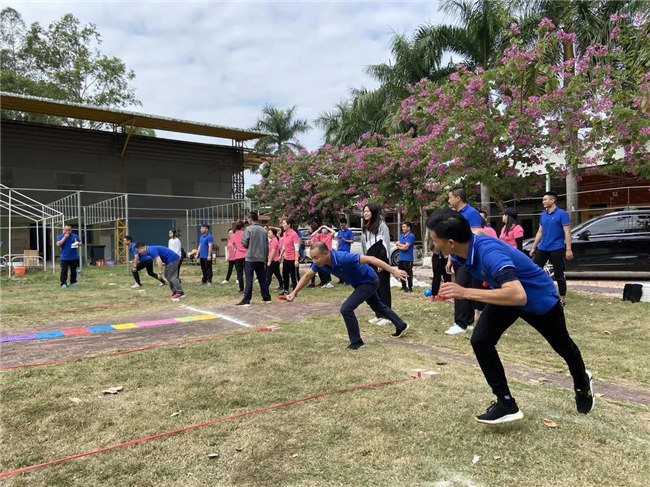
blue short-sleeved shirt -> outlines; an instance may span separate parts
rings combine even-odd
[[[399,261],[413,261],[414,259],[415,236],[411,231],[407,234],[400,234],[399,241],[400,244],[404,244],[409,243],[410,245],[407,250],[399,250]]]
[[[452,254],[452,260],[466,266],[471,275],[475,278],[485,282],[493,289],[502,287],[494,277],[505,268],[514,268],[515,272],[527,295],[527,304],[518,308],[536,315],[541,315],[546,313],[557,304],[559,297],[554,284],[549,275],[522,252],[500,240],[491,237],[472,234],[467,258],[463,259]]]
[[[208,233],[204,235],[201,235],[200,239],[199,248],[199,258],[209,258],[209,243],[213,243],[213,239],[212,234]]]
[[[334,275],[338,277],[343,281],[354,287],[371,282],[376,277],[376,273],[370,265],[360,263],[360,254],[338,251],[330,251],[331,266],[318,267],[315,263],[311,265],[311,270],[315,272],[326,272]]]
[[[469,223],[471,228],[482,228],[482,220],[481,216],[477,210],[468,204],[466,204],[458,213],[465,218]]]
[[[139,262],[145,262],[151,260],[152,260],[151,256],[147,254],[142,254],[144,255],[139,255]],[[136,243],[132,242],[129,246],[130,251],[131,251],[134,256],[138,254],[138,253],[135,247]]]
[[[340,239],[343,238],[349,240],[353,240],[354,236],[353,231],[348,228],[345,230],[338,230],[337,237],[339,240],[338,250],[341,251],[349,252],[351,248],[351,244]]]
[[[75,242],[80,242],[81,240],[79,236],[75,233],[71,233],[64,243],[60,246],[60,260],[79,260],[78,248],[72,248],[72,244]],[[63,239],[65,235],[64,232],[57,237],[57,242]]]
[[[177,254],[168,248],[163,246],[147,246],[147,251],[148,255],[155,259],[158,257],[160,257],[163,263],[166,265],[170,264],[176,261],[180,258]]]
[[[551,213],[544,211],[540,216],[540,225],[542,228],[542,238],[538,245],[538,250],[549,251],[561,250],[565,248],[565,238],[563,226],[570,225],[570,217],[568,213],[557,207]]]

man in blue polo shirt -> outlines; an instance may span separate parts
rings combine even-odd
[[[65,225],[63,229],[63,233],[58,235],[56,240],[56,244],[60,249],[60,264],[61,268],[60,277],[60,285],[62,289],[67,289],[68,269],[70,270],[70,286],[77,286],[77,268],[79,261],[78,247],[83,244],[78,234],[72,233],[72,229],[70,225]]]
[[[336,237],[338,241],[338,251],[350,252],[351,244],[354,243],[354,236],[353,231],[349,229],[347,225],[348,223],[346,218],[342,218],[339,220],[340,226],[340,230],[336,233]]]
[[[146,269],[148,275],[158,281],[160,286],[164,286],[166,283],[164,279],[159,279],[153,270],[153,258],[147,254],[139,255],[135,247],[136,245],[132,240],[132,236],[126,235],[123,240],[125,246],[127,246],[134,257],[138,256],[138,261],[136,266],[132,267],[131,272],[136,283],[130,287],[135,288],[143,287],[139,275],[139,270]]]
[[[212,264],[213,238],[209,230],[209,224],[202,224],[200,228],[201,235],[199,243],[199,255],[202,274],[202,279],[199,285],[207,285],[211,287],[213,275]]]
[[[162,267],[164,262],[165,268],[164,274],[172,291],[171,301],[177,302],[185,297],[184,293],[182,289],[178,273],[180,262],[180,257],[175,252],[164,246],[148,246],[141,242],[139,242],[134,246],[138,253],[135,258],[133,265],[134,269],[137,267],[140,256],[149,255],[158,266],[158,279],[162,280]]]
[[[479,235],[484,235],[482,228],[482,219],[478,211],[467,203],[467,195],[465,189],[461,188],[455,188],[449,192],[448,199],[448,203],[451,208],[456,211],[469,223],[472,233]],[[475,310],[484,308],[481,304],[466,300],[461,299],[454,301],[454,323],[444,333],[448,335],[454,335],[463,334],[472,329],[475,318]],[[448,257],[446,269],[447,274],[452,274],[452,267],[455,282],[461,286],[466,287],[480,287],[483,283],[474,280],[464,267],[452,262],[452,260]]]
[[[354,310],[365,301],[374,312],[386,317],[395,325],[396,330],[391,337],[400,337],[410,327],[395,312],[380,300],[377,292],[379,287],[379,278],[370,265],[375,266],[391,274],[398,280],[406,279],[407,275],[404,271],[396,269],[374,257],[339,251],[330,251],[323,242],[314,242],[311,247],[310,254],[313,264],[301,279],[292,293],[286,296],[287,301],[293,301],[300,290],[304,288],[318,272],[326,272],[336,276],[353,287],[354,291],[341,306],[340,310],[346,325],[350,341],[347,349],[356,350],[365,345],[360,335],[359,325]]]
[[[540,216],[540,225],[530,252],[531,257],[537,265],[543,268],[549,260],[553,266],[554,277],[557,282],[562,306],[565,306],[566,286],[566,279],[564,274],[566,267],[566,260],[573,260],[570,218],[567,212],[557,207],[558,194],[552,191],[548,191],[543,195],[542,202],[545,210]]]
[[[484,413],[475,417],[478,422],[496,424],[522,419],[523,415],[510,392],[503,367],[495,346],[504,332],[520,317],[533,326],[566,362],[574,381],[575,399],[578,412],[586,414],[593,408],[594,402],[591,373],[586,370],[580,351],[568,334],[563,309],[554,285],[549,276],[521,252],[498,239],[472,234],[468,222],[452,210],[438,210],[428,217],[426,225],[437,248],[450,255],[474,277],[488,284],[489,289],[464,288],[455,283],[443,283],[440,291],[446,298],[469,299],[488,304],[479,319],[471,339],[471,343],[480,366],[486,379],[497,399]]]
[[[396,246],[399,250],[399,259],[398,268],[404,270],[408,275],[407,281],[402,281],[402,291],[408,292],[412,292],[413,282],[413,265],[414,257],[415,237],[411,230],[411,222],[402,222],[401,227],[402,233],[400,234],[398,242]]]

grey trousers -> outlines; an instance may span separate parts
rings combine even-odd
[[[179,277],[180,258],[172,263],[166,264],[164,274],[168,282],[173,294],[184,294],[181,285]]]

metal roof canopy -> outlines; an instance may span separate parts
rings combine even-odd
[[[269,135],[264,133],[163,117],[143,114],[121,110],[95,107],[76,103],[59,101],[36,97],[0,92],[0,108],[4,110],[12,110],[24,112],[109,123],[117,125],[154,129],[229,139],[240,142],[257,139]]]

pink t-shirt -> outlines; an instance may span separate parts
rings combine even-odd
[[[493,227],[487,226],[482,228],[483,232],[487,235],[492,237],[497,238],[497,236],[496,232]]]
[[[334,235],[333,233],[328,231],[329,232],[325,233],[319,232],[317,236],[320,242],[323,242],[327,246],[329,250],[332,250],[332,243]]]
[[[280,260],[280,243],[278,238],[274,237],[270,239],[269,244],[268,251],[268,255],[269,256],[275,251],[274,255],[273,256],[273,261],[276,262]]]
[[[500,234],[499,239],[503,241],[509,245],[516,248],[517,246],[516,239],[524,236],[523,228],[519,225],[514,225],[511,229],[507,236],[505,233],[506,226],[504,225],[501,230]]]
[[[234,243],[234,232],[230,237],[227,244],[228,250],[228,261],[232,261],[236,260],[236,247]]]
[[[247,250],[242,244],[243,230],[237,230],[233,235],[232,239],[236,250],[235,257],[237,259],[242,259],[246,257]]]
[[[295,260],[296,256],[295,245],[299,245],[300,241],[300,237],[298,235],[293,229],[288,229],[282,238],[282,246],[284,249],[284,258],[287,260]]]

